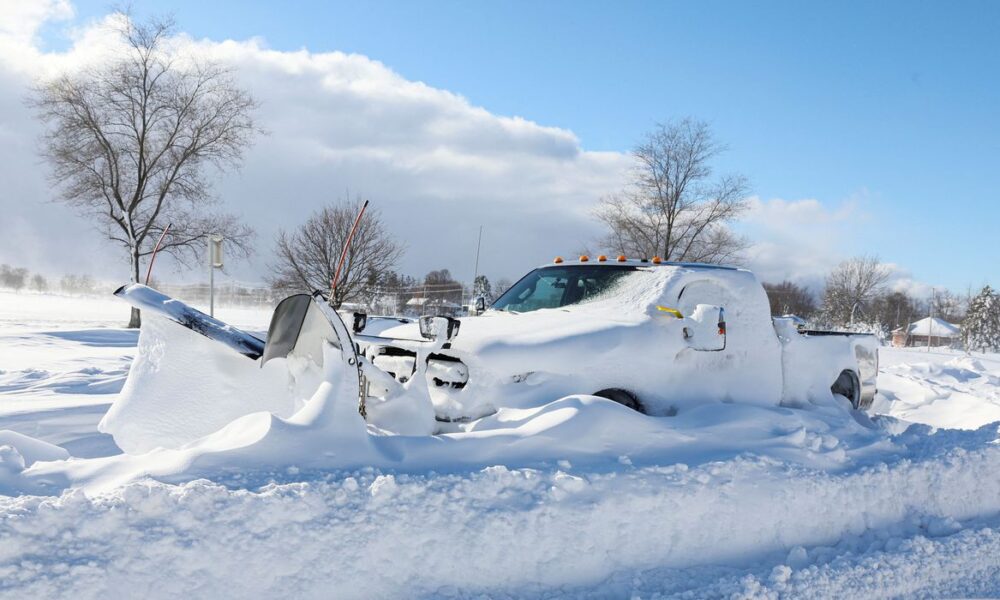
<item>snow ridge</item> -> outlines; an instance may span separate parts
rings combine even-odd
[[[1000,480],[981,476],[1000,469],[1000,445],[970,450],[941,448],[926,459],[871,466],[841,476],[751,456],[689,468],[685,465],[629,467],[618,473],[577,472],[566,460],[545,469],[486,468],[469,475],[401,475],[370,469],[340,473],[305,473],[232,474],[220,483],[201,479],[178,485],[143,480],[92,499],[73,489],[56,498],[0,498],[0,595],[7,597],[104,596],[127,580],[130,593],[151,597],[204,596],[222,597],[259,596],[343,597],[512,595],[541,597],[585,590],[591,595],[670,589],[679,584],[675,569],[702,568],[706,578],[688,581],[684,590],[700,597],[736,593],[761,597],[859,590],[852,574],[863,575],[868,596],[970,591],[968,572],[997,589],[986,570],[997,562],[1000,537],[990,526],[962,531],[961,521],[1000,519]],[[939,564],[932,577],[908,578],[906,567],[878,576],[878,558],[889,550],[893,564],[913,556],[916,564]],[[748,567],[752,574],[720,578],[720,570]],[[632,573],[636,579],[623,583],[622,573]]]

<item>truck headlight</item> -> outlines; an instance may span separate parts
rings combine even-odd
[[[460,321],[451,317],[437,316],[421,316],[419,319],[419,328],[421,336],[429,340],[436,340],[444,336],[445,340],[450,340],[457,336],[460,326]]]

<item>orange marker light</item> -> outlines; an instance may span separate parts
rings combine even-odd
[[[624,262],[627,260],[625,256],[624,255],[620,255],[617,257],[617,261],[620,262]]]
[[[563,258],[560,256],[558,256],[554,258],[553,263],[558,264],[562,263],[563,262]]]
[[[582,255],[579,257],[579,261],[582,262],[587,262],[589,261],[589,257],[586,255]]]
[[[608,258],[604,255],[599,255],[597,259],[598,259],[599,262],[605,262],[607,259]]]
[[[655,264],[659,264],[663,261],[662,260],[659,256],[654,256],[652,259],[652,263]]]

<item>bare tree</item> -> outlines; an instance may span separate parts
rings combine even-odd
[[[827,276],[823,300],[823,308],[826,319],[835,324],[853,326],[857,317],[866,315],[871,316],[872,304],[882,291],[890,273],[888,266],[884,264],[875,256],[860,256],[843,261]]]
[[[504,293],[514,284],[509,278],[499,278],[493,288],[493,296],[489,299],[490,303],[491,303],[501,296]]]
[[[248,255],[253,232],[231,215],[210,211],[215,202],[205,170],[211,166],[218,170],[239,166],[242,154],[258,131],[251,116],[256,104],[252,97],[234,84],[231,72],[211,62],[175,55],[168,47],[173,25],[168,19],[134,23],[127,14],[120,14],[121,37],[126,49],[115,60],[78,73],[64,75],[37,86],[29,101],[48,128],[42,138],[43,154],[50,164],[52,179],[61,191],[61,200],[97,222],[108,238],[128,252],[131,282],[139,282],[142,257],[148,256],[167,223],[172,224],[160,249],[184,262],[195,258],[205,247],[207,234],[223,234],[233,255]],[[129,327],[139,326],[139,311],[133,308]]]
[[[951,323],[961,323],[964,318],[967,309],[964,300],[960,297],[947,290],[933,290],[932,296],[930,301],[932,305],[931,310],[935,316]]]
[[[341,255],[361,204],[358,200],[350,202],[341,202],[327,206],[315,213],[297,230],[291,233],[280,231],[277,238],[276,258],[268,278],[272,287],[284,291],[300,291],[329,290]],[[329,299],[331,306],[338,307],[345,301],[370,290],[374,282],[378,282],[396,265],[403,253],[403,247],[390,236],[382,222],[378,210],[369,207],[360,223],[345,260],[335,292]]]
[[[690,119],[658,125],[632,152],[636,163],[626,187],[620,192],[601,199],[596,215],[607,227],[608,233],[602,242],[620,254],[643,257],[659,256],[666,260],[720,263],[737,261],[748,243],[728,227],[747,207],[748,182],[742,175],[731,175],[714,178],[710,161],[726,149],[714,140],[707,123]]]
[[[8,264],[0,265],[0,285],[12,289],[17,292],[24,288],[28,280],[29,271],[25,268],[10,267]]]
[[[439,270],[432,270],[425,275],[424,284],[430,286],[434,286],[453,285],[457,283],[448,269],[441,269]]]
[[[763,286],[767,293],[771,308],[771,315],[778,316],[793,314],[803,318],[808,318],[815,314],[817,310],[815,297],[809,290],[790,281],[784,281],[778,284],[763,283]]]
[[[444,312],[462,304],[465,289],[462,283],[455,280],[447,268],[429,271],[425,276],[423,284],[417,296],[424,298],[423,311],[434,310]]]
[[[421,288],[418,280],[411,276],[399,273],[393,270],[389,270],[376,277],[373,289],[370,293],[372,297],[370,304],[372,308],[385,314],[400,314],[408,303]]]
[[[916,300],[904,292],[894,291],[889,293],[880,295],[871,301],[868,313],[869,319],[883,325],[888,333],[898,328],[907,326],[925,313],[921,310]]]
[[[33,289],[38,292],[44,292],[48,290],[48,282],[44,276],[40,274],[36,273],[31,279],[31,284]]]

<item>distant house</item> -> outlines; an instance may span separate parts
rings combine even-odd
[[[892,346],[896,347],[913,346],[923,346],[927,345],[936,346],[957,346],[961,339],[961,327],[938,318],[927,317],[904,327],[898,328],[892,332]]]
[[[415,297],[405,302],[406,313],[415,315],[462,316],[464,312],[464,307],[460,304],[443,299],[437,298]]]

